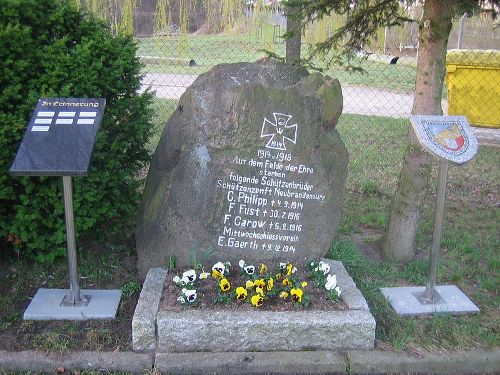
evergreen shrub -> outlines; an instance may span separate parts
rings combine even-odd
[[[25,257],[35,257],[39,261],[50,261],[65,253],[65,230],[61,177],[14,177],[9,174],[9,169],[17,151],[37,100],[41,97],[86,97],[105,98],[107,103],[88,177],[73,177],[75,224],[76,236],[98,236],[123,230],[134,220],[140,196],[140,182],[137,178],[138,171],[151,159],[146,145],[153,130],[150,93],[137,94],[140,83],[140,63],[135,56],[136,46],[131,36],[112,35],[104,23],[75,8],[68,2],[60,0],[3,0],[0,9],[0,251]]]

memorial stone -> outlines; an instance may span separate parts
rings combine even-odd
[[[167,265],[170,256],[174,256],[178,265],[191,265],[202,258],[203,249],[214,247],[217,260],[236,262],[241,259],[258,261],[315,258],[325,255],[331,245],[340,218],[348,161],[347,151],[335,127],[342,110],[342,94],[338,80],[316,73],[310,74],[302,68],[286,65],[266,59],[259,62],[219,65],[197,78],[181,97],[178,107],[166,125],[151,164],[144,192],[136,234],[139,270],[143,276],[150,267]]]

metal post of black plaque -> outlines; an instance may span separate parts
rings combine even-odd
[[[77,262],[72,191],[72,176],[87,176],[98,131],[106,104],[105,99],[75,98],[41,98],[38,102],[10,171],[13,175],[28,176],[62,176],[68,256],[69,280],[69,289],[39,289],[24,314],[24,320],[62,320],[111,319],[115,317],[121,295],[121,290],[80,290]]]
[[[74,215],[73,208],[72,185],[72,181],[71,176],[62,176],[63,184],[64,203],[65,211],[66,234],[67,240],[68,260],[69,278],[69,290],[61,304],[64,306],[87,306],[91,298],[89,295],[83,296],[80,295],[80,291],[77,262],[76,245],[74,226]]]
[[[478,308],[454,285],[448,285],[436,286],[437,270],[442,230],[449,162],[459,165],[466,163],[476,155],[478,147],[476,138],[464,116],[412,116],[410,120],[414,131],[422,146],[430,153],[439,159],[439,172],[432,247],[430,257],[430,264],[426,287],[404,287],[380,288],[383,294],[398,314],[403,315],[427,315],[437,313],[460,314],[480,312]]]

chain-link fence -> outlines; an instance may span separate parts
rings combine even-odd
[[[366,60],[359,62],[363,72],[349,72],[342,68],[329,69],[325,73],[340,80],[344,99],[344,108],[337,127],[348,149],[350,157],[348,188],[355,189],[373,186],[389,193],[395,188],[406,145],[406,137],[410,125],[408,119],[411,113],[416,73],[416,57],[400,57],[371,54]],[[281,39],[275,38],[264,41],[258,36],[177,36],[138,38],[138,56],[144,65],[143,88],[149,87],[155,92],[156,120],[158,126],[162,128],[176,107],[179,97],[198,75],[221,63],[232,63],[256,60],[266,55],[263,51],[271,51],[284,56],[285,46]],[[499,95],[500,80],[498,51],[464,53],[455,59],[453,67],[449,65],[450,95],[455,102],[450,105],[451,113],[465,115],[477,124],[493,126],[500,124]],[[443,107],[446,114],[448,90],[443,90]],[[156,145],[158,138],[153,141],[152,148]],[[478,111],[482,113],[479,117],[475,116]],[[489,122],[481,123],[485,117]]]

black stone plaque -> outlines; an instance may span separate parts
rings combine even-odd
[[[65,176],[81,176],[87,174],[96,139],[96,135],[103,116],[106,103],[105,99],[83,98],[41,98],[38,102],[10,171],[14,175]]]

